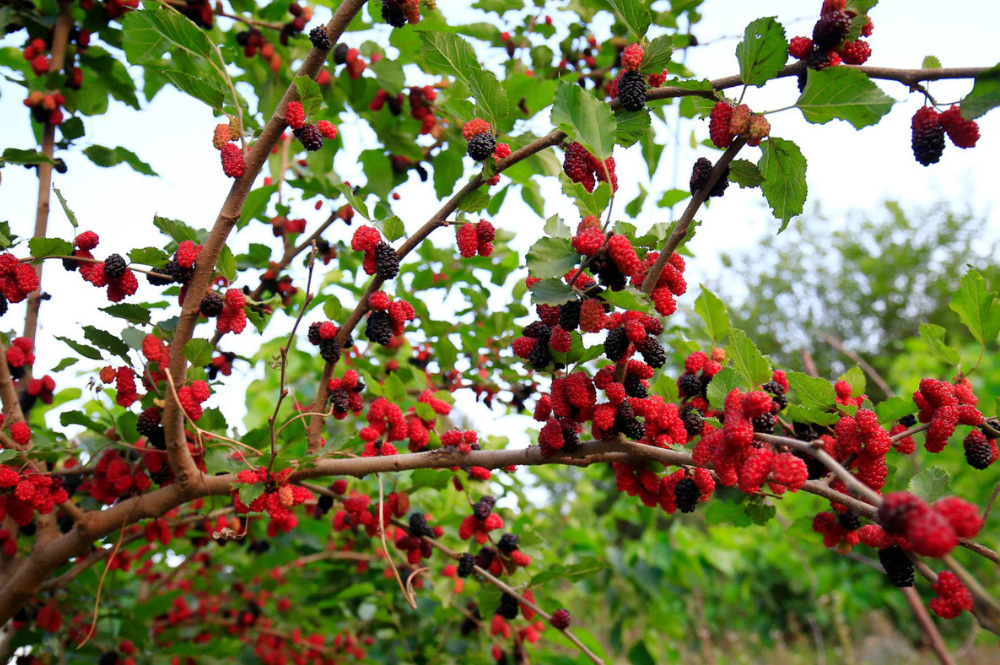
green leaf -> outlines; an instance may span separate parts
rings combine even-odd
[[[620,291],[605,291],[601,296],[611,304],[622,309],[637,311],[646,311],[651,309],[651,304],[649,300],[641,290],[631,286],[627,286]]]
[[[743,39],[736,48],[736,54],[740,67],[740,78],[746,85],[761,86],[766,82],[774,78],[784,67],[788,58],[788,44],[783,26],[772,17],[756,19],[747,26]]]
[[[98,350],[65,337],[56,336],[56,338],[65,343],[80,355],[91,360],[101,360],[103,356]]]
[[[730,167],[729,180],[736,183],[742,188],[753,188],[759,186],[765,181],[757,166],[748,160],[739,159],[731,162]]]
[[[832,426],[840,419],[840,415],[814,409],[808,409],[802,406],[794,404],[789,404],[784,411],[785,419],[792,422],[799,422],[824,426]]]
[[[910,479],[908,491],[916,495],[925,501],[931,503],[949,494],[951,478],[947,471],[939,467],[935,466],[925,469]]]
[[[912,398],[897,396],[888,399],[877,405],[875,410],[880,423],[885,424],[899,419],[910,414],[916,413],[918,409]]]
[[[785,229],[792,217],[802,213],[807,195],[806,171],[807,162],[797,145],[791,141],[772,137],[761,143],[762,154],[758,167],[763,180],[761,184],[762,191],[775,216],[782,221],[779,233]]]
[[[866,389],[867,381],[866,377],[863,371],[859,366],[856,365],[841,375],[838,380],[847,381],[851,387],[851,397],[857,397],[863,395]]]
[[[273,184],[251,190],[247,196],[240,215],[240,224],[244,225],[257,216],[265,213],[268,204],[271,197],[277,190],[277,185]]]
[[[643,61],[640,66],[640,72],[644,74],[659,74],[667,67],[672,56],[673,46],[673,38],[669,35],[661,35],[650,42],[645,48]]]
[[[942,68],[941,60],[934,56],[930,55],[929,56],[925,56],[922,62],[921,68],[926,69],[933,69]]]
[[[603,161],[612,156],[615,143],[617,125],[614,113],[608,105],[585,91],[576,84],[564,80],[559,82],[554,99],[550,122],[578,142],[593,155]]]
[[[582,216],[591,216],[600,217],[607,208],[611,197],[611,189],[607,183],[599,183],[592,193],[586,191],[583,185],[579,183],[573,183],[563,175],[561,179],[563,193],[575,200]]]
[[[798,401],[805,407],[809,409],[825,410],[833,406],[836,402],[836,392],[830,382],[825,379],[810,376],[801,372],[787,372],[786,375],[791,389],[795,391]]]
[[[323,106],[323,96],[319,85],[311,78],[307,76],[297,76],[292,80],[295,87],[307,118],[311,118],[320,112]],[[393,95],[397,94],[400,90],[397,90]]]
[[[185,344],[183,353],[186,359],[190,362],[192,366],[201,367],[208,365],[212,359],[213,348],[211,342],[206,339],[195,338]]]
[[[227,245],[223,245],[222,250],[215,266],[217,273],[223,276],[231,283],[235,281],[236,273],[236,262],[235,257]]]
[[[397,373],[393,373],[384,381],[384,395],[387,400],[394,403],[400,403],[406,396],[406,388],[401,379]]]
[[[749,521],[746,517],[746,512],[743,504],[739,503],[732,503],[721,501],[712,501],[705,513],[705,520],[707,525],[714,525],[736,523],[737,526],[749,526]],[[745,524],[739,522],[745,522]]]
[[[541,279],[561,277],[576,266],[579,260],[579,256],[573,248],[570,239],[564,238],[542,237],[532,246],[527,255],[527,266],[531,275]]]
[[[197,231],[183,222],[162,217],[156,215],[153,222],[155,226],[177,243],[183,242],[185,240],[198,241]]]
[[[214,56],[214,48],[209,37],[192,22],[178,12],[166,9],[150,9],[126,13],[123,21],[124,31],[123,47],[128,61],[133,64],[143,64],[159,60],[165,52],[181,51],[193,56],[208,59]]]
[[[389,241],[394,241],[402,237],[405,233],[404,225],[398,216],[391,216],[382,222],[381,227],[381,231]]]
[[[644,108],[638,111],[627,111],[619,108],[615,113],[617,125],[616,130],[616,142],[624,148],[630,147],[640,140],[651,126],[650,115],[648,109]]]
[[[545,570],[534,575],[531,579],[531,586],[540,585],[552,580],[565,580],[573,582],[589,577],[607,568],[607,564],[596,557],[586,556],[576,563],[567,565],[550,565]]]
[[[691,197],[689,190],[675,189],[670,189],[665,192],[657,204],[659,208],[670,208],[678,203]]]
[[[239,486],[239,490],[238,494],[240,500],[244,505],[249,507],[252,503],[264,494],[266,488],[264,484],[260,483],[241,483]]]
[[[571,230],[558,215],[553,215],[547,219],[543,228],[544,234],[553,238],[570,239],[573,237]]]
[[[636,197],[626,205],[625,210],[626,214],[635,219],[641,212],[648,194],[646,188],[640,183],[638,183],[640,191]]]
[[[767,382],[771,379],[772,370],[770,364],[746,333],[738,329],[733,329],[730,333],[730,343],[726,350],[727,358],[731,358],[735,367],[744,377],[752,388]]]
[[[962,321],[981,344],[992,343],[1000,332],[1000,302],[995,292],[989,291],[984,277],[977,270],[971,269],[961,279],[959,288],[950,302],[949,307],[957,313]]]
[[[543,279],[529,287],[532,294],[532,302],[537,304],[560,305],[576,298],[576,295],[572,288],[559,279]]]
[[[143,325],[148,325],[150,322],[150,313],[148,309],[139,305],[130,303],[119,303],[100,309],[114,317],[121,318],[132,323]]]
[[[131,263],[141,264],[157,268],[164,266],[169,260],[169,256],[162,249],[151,247],[139,248],[131,250],[128,255]]]
[[[166,69],[158,69],[147,65],[146,72],[154,72],[164,78],[180,91],[204,103],[217,112],[221,112],[226,98],[226,91],[221,83],[213,77],[205,78],[174,70]]]
[[[646,645],[644,640],[640,640],[630,648],[627,655],[630,665],[656,665],[656,662]]]
[[[423,43],[422,54],[428,69],[434,73],[450,75],[467,85],[480,110],[496,128],[500,120],[508,115],[508,101],[505,92],[494,74],[483,69],[476,56],[473,47],[459,35],[435,32],[421,32]]]
[[[14,449],[5,449],[0,452],[0,463],[6,462],[10,460],[18,454],[18,451]]]
[[[421,488],[444,489],[449,483],[452,474],[447,472],[435,469],[419,469],[414,471],[410,478],[410,485],[406,490],[409,494]],[[422,403],[417,406],[430,406]],[[433,415],[428,419],[434,419]]]
[[[75,213],[70,209],[66,200],[58,188],[54,187],[52,188],[57,197],[63,210],[74,229],[78,228],[78,222]]]
[[[43,153],[32,150],[26,150],[11,148],[6,148],[0,159],[0,164],[6,163],[15,164],[27,165],[48,163],[53,164],[54,160]]]
[[[102,426],[100,423],[96,423],[89,417],[85,414],[79,411],[68,411],[60,414],[60,425],[67,427],[71,425],[79,425],[102,436],[106,433],[107,428]]]
[[[98,145],[93,145],[84,149],[83,153],[95,164],[102,167],[109,168],[124,163],[128,165],[136,172],[150,176],[158,176],[155,171],[132,152],[122,147],[110,148]]]
[[[743,381],[741,374],[733,368],[727,367],[723,367],[712,379],[708,386],[707,395],[710,405],[713,410],[722,410],[726,396],[735,388],[739,387]]]
[[[489,194],[481,188],[467,192],[461,196],[458,202],[458,210],[464,212],[478,212],[487,206],[490,201]]]
[[[100,348],[118,356],[123,359],[126,363],[130,364],[131,360],[128,355],[130,349],[122,340],[108,332],[91,326],[85,326],[83,329],[85,338]]]
[[[329,295],[324,302],[323,307],[324,314],[330,321],[336,321],[339,317],[342,311],[342,305],[339,299],[333,295]]]
[[[651,22],[651,16],[641,0],[606,0],[616,15],[629,31],[634,41],[641,41],[648,29]]]
[[[1000,104],[1000,63],[998,65],[981,73],[975,77],[973,89],[961,102],[961,114],[967,119],[972,120],[982,116]]]
[[[405,82],[405,78],[402,64],[399,60],[386,58],[381,59],[370,63],[369,67],[375,73],[380,87],[386,91],[388,95],[394,97],[404,90]]]
[[[731,328],[730,318],[726,307],[723,301],[701,284],[701,293],[695,302],[695,312],[701,317],[705,324],[706,331],[716,344],[727,336]]]
[[[42,237],[36,237],[29,240],[29,250],[32,256],[37,259],[53,256],[69,256],[73,254],[73,247],[72,243],[58,238]]]
[[[920,338],[929,349],[932,352],[950,366],[957,366],[959,362],[959,353],[948,346],[945,340],[946,336],[946,331],[943,327],[932,324],[925,323],[920,325]]]
[[[822,71],[808,70],[808,79],[805,88],[796,105],[802,112],[808,122],[820,124],[824,124],[834,119],[846,120],[857,129],[875,124],[891,110],[896,101],[882,92],[874,82],[861,72],[845,67],[831,67]]]

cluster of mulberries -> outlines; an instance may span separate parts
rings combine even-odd
[[[457,242],[460,253],[463,258],[471,258],[478,255],[485,257],[490,256],[494,250],[493,242],[495,238],[495,228],[489,221],[481,219],[479,223],[466,223],[456,228],[456,234]]]
[[[444,530],[440,527],[431,527],[428,522],[430,516],[422,513],[413,513],[409,519],[409,533],[403,532],[395,542],[396,549],[407,553],[407,563],[412,566],[418,565],[422,559],[431,557],[433,551],[432,545],[424,539],[440,537]]]
[[[307,332],[307,339],[313,345],[319,347],[321,356],[325,362],[335,364],[341,358],[341,346],[337,339],[339,329],[333,322],[324,321],[311,323]],[[344,348],[350,348],[353,344],[353,339],[349,337],[345,342]]]
[[[959,424],[976,427],[983,425],[983,416],[977,408],[978,398],[973,394],[969,380],[965,378],[957,384],[930,378],[923,378],[920,383],[919,390],[913,393],[913,399],[919,410],[918,418],[921,423],[929,423],[924,445],[929,452],[938,453],[943,450]]]
[[[33,352],[34,348],[34,343],[30,338],[24,337],[17,337],[12,340],[6,351],[5,356],[9,371],[14,379],[18,379],[22,378],[30,367],[34,364],[35,356]]]
[[[857,65],[863,64],[870,58],[872,50],[869,44],[861,39],[847,41],[856,13],[846,10],[846,0],[825,0],[820,17],[814,26],[812,38],[802,36],[793,38],[789,44],[789,55],[804,62],[806,66],[800,74],[799,81],[800,92],[804,87],[806,80],[806,69],[821,70],[842,64]],[[861,29],[861,37],[870,37],[873,32],[874,26],[870,17],[866,17],[866,22]]]
[[[684,364],[685,372],[678,377],[677,384],[680,398],[690,401],[700,398],[704,400],[707,392],[707,388],[712,379],[722,368],[721,361],[716,358],[718,349],[714,351],[711,357],[700,351],[693,352],[686,358]],[[699,401],[696,407],[705,412],[707,408],[707,400],[703,403]]]
[[[634,311],[628,311],[621,313],[615,312],[606,317],[605,327],[608,331],[604,344],[604,354],[610,360],[617,362],[629,358],[637,352],[643,356],[645,363],[654,368],[662,367],[666,358],[665,351],[656,338],[663,332],[663,325],[660,319]]]
[[[383,0],[381,12],[382,18],[385,22],[395,28],[401,28],[408,23],[415,25],[420,22],[419,0]]]
[[[482,497],[473,507],[473,513],[463,519],[459,531],[459,537],[463,540],[473,539],[480,544],[488,542],[490,532],[498,529],[502,529],[504,524],[503,520],[498,514],[493,512],[496,500],[491,496],[487,495]]]
[[[266,511],[272,519],[285,521],[296,519],[289,509],[313,498],[312,492],[301,486],[288,483],[292,468],[287,468],[275,473],[269,472],[264,466],[255,470],[245,469],[237,475],[237,485],[262,485],[264,490],[247,505],[241,499],[239,486],[231,487],[234,507],[237,513],[260,512]]]
[[[200,419],[203,413],[202,404],[211,397],[211,389],[205,381],[197,380],[188,385],[183,386],[177,390],[178,399],[187,416],[192,420],[196,421]]]
[[[332,377],[328,383],[329,400],[333,408],[333,416],[339,420],[344,419],[349,413],[358,414],[364,409],[363,393],[367,387],[356,370],[346,370],[342,377]]]
[[[963,611],[971,612],[974,605],[973,597],[955,574],[949,571],[942,571],[939,575],[937,581],[932,584],[932,589],[937,596],[929,602],[929,608],[939,617],[945,619],[956,619]]]
[[[135,378],[135,373],[130,367],[124,366],[116,369],[111,366],[105,366],[100,373],[100,378],[105,384],[109,384],[113,381],[115,382],[116,396],[116,401],[118,405],[127,408],[141,398],[137,394]]]
[[[68,495],[59,478],[51,475],[37,473],[30,468],[21,471],[3,464],[0,468],[0,517],[9,517],[19,526],[25,526],[33,520],[36,513],[41,514],[51,513],[55,506],[68,500]]]
[[[247,318],[245,308],[248,300],[242,289],[231,288],[226,291],[223,301],[223,306],[216,319],[216,329],[221,335],[230,332],[237,334],[241,333],[246,328]]]
[[[353,251],[359,251],[364,253],[363,268],[368,276],[377,274],[384,280],[396,277],[399,271],[399,262],[398,255],[388,242],[384,241],[378,230],[369,226],[361,226],[355,232],[352,238],[351,247]]]
[[[107,297],[113,302],[119,302],[127,296],[132,295],[137,291],[138,282],[133,271],[128,268],[125,259],[117,254],[112,254],[103,262],[92,261],[93,257],[91,250],[98,246],[99,238],[95,232],[87,231],[76,236],[73,256],[88,261],[63,260],[64,267],[70,271],[77,270],[84,279],[99,288],[107,287]],[[0,264],[0,272],[2,272],[2,264]]]
[[[514,339],[512,343],[512,349],[515,355],[527,361],[535,370],[543,370],[553,362],[552,351],[563,353],[568,351],[572,344],[572,337],[570,332],[560,326],[558,315],[550,318],[551,326],[543,321],[536,321],[523,328],[521,336]]]
[[[709,116],[709,123],[710,138],[715,146],[719,148],[729,148],[737,136],[743,135],[747,136],[747,145],[758,146],[770,133],[770,124],[763,115],[754,114],[747,105],[743,104],[736,106],[724,100],[716,103]]]
[[[886,466],[885,457],[892,446],[891,436],[879,423],[875,412],[865,409],[859,409],[854,417],[844,416],[835,425],[836,440],[835,459],[845,461],[852,457],[855,461],[851,465],[852,471],[863,484],[878,492],[884,487],[888,471]],[[843,489],[838,483],[837,488]]]
[[[862,541],[864,529],[869,528],[862,526],[860,515],[852,511],[838,512],[820,512],[814,518],[812,524],[812,531],[822,535],[824,544],[827,548],[837,548],[843,551],[848,551]]]
[[[916,161],[925,166],[939,162],[945,147],[945,133],[958,148],[974,148],[979,138],[978,124],[972,120],[967,120],[962,116],[958,106],[954,105],[942,114],[930,106],[921,107],[914,115],[911,122],[911,145]]]
[[[436,418],[426,418],[419,415],[415,407],[411,407],[404,416],[407,430],[408,448],[409,452],[418,452],[427,448],[430,442],[430,433],[436,427]],[[441,434],[442,445],[446,447],[456,447],[460,452],[467,453],[474,449],[479,449],[477,434],[471,431],[465,432],[457,430],[452,430]],[[435,396],[432,390],[426,389],[418,395],[417,402],[430,406],[434,414],[438,416],[448,416],[451,411],[451,404]]]
[[[665,317],[673,314],[676,310],[676,297],[686,294],[687,285],[684,275],[686,268],[686,262],[680,254],[672,253],[665,264],[651,293],[651,299],[658,314]],[[640,270],[631,276],[633,286],[641,288],[648,274],[660,256],[659,252],[649,252],[645,256]]]
[[[878,519],[883,529],[890,535],[903,537],[910,548],[919,555],[936,558],[946,555],[957,546],[960,538],[973,538],[983,526],[983,520],[975,506],[957,497],[950,497],[939,500],[930,506],[918,497],[907,492],[894,492],[886,495],[878,511]]]
[[[332,123],[322,119],[314,124],[305,122],[306,118],[304,107],[300,101],[292,101],[287,104],[285,112],[285,121],[292,129],[294,135],[307,151],[316,151],[322,148],[324,139],[334,140],[338,135],[338,128]]]
[[[103,453],[95,465],[93,475],[80,486],[80,491],[89,495],[102,504],[111,505],[121,498],[141,494],[151,486],[151,479],[141,463],[132,461],[115,450],[108,450]]]
[[[394,335],[401,335],[405,329],[406,322],[416,319],[416,313],[412,305],[406,301],[401,299],[394,300],[386,293],[379,291],[370,295],[368,303],[370,308],[365,333],[366,338],[372,342],[385,346],[390,344]]]
[[[613,193],[617,191],[618,185],[615,169],[615,162],[613,157],[609,157],[603,162],[586,150],[581,144],[574,142],[565,149],[563,169],[572,182],[583,184],[587,192],[593,192],[598,182],[610,182]]]
[[[493,156],[498,145],[489,122],[479,118],[475,118],[464,124],[462,131],[463,136],[467,141],[467,153],[474,161],[482,162]]]

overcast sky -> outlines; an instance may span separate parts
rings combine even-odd
[[[114,102],[106,115],[83,119],[87,134],[81,145],[126,146],[151,165],[161,178],[144,177],[124,166],[101,170],[75,151],[63,155],[70,173],[53,178],[85,228],[97,231],[103,237],[98,256],[166,242],[150,224],[154,214],[182,220],[196,227],[210,227],[232,182],[221,173],[218,154],[210,142],[216,120],[205,106],[167,87],[140,113]],[[882,89],[901,103],[877,126],[858,131],[838,120],[822,127],[807,124],[796,109],[770,116],[773,134],[796,141],[809,161],[807,210],[818,204],[829,214],[872,208],[888,198],[921,205],[945,198],[989,214],[993,233],[998,230],[995,208],[997,173],[995,162],[1000,146],[1000,111],[980,119],[982,137],[977,148],[963,151],[949,145],[940,164],[925,169],[913,160],[909,146],[910,118],[923,99],[895,82],[881,82]],[[995,27],[1000,24],[1000,3],[967,0],[948,3],[946,11],[940,2],[885,0],[872,12],[875,24],[871,65],[919,68],[924,55],[936,55],[946,67],[995,65],[1000,59]],[[713,78],[736,73],[735,47],[745,25],[759,16],[776,16],[786,27],[788,37],[810,34],[820,2],[707,0],[703,20],[693,31],[704,46],[689,50],[688,65],[699,75]],[[762,233],[775,233],[779,225],[770,215],[758,190],[733,188],[698,217],[706,224],[692,247],[698,258],[690,263],[689,284],[720,275],[719,255],[724,251],[749,250]],[[91,287],[51,262],[46,269],[42,287],[54,297],[43,305],[36,373],[41,375],[72,352],[53,335],[66,335],[79,325],[95,323],[95,306],[104,306]],[[712,150],[689,148],[692,130],[700,140],[708,135],[703,122],[682,124],[679,149],[667,147],[656,182],[648,183],[638,146],[616,152],[622,203],[632,200],[641,181],[651,193],[637,222],[640,229],[667,218],[667,211],[655,207],[662,192],[687,180],[691,164],[699,156],[713,156]],[[31,235],[38,187],[33,173],[13,165],[4,169],[0,195],[0,220],[8,220],[17,235]],[[0,118],[4,119],[0,147],[30,148],[34,144],[21,88],[0,79]],[[412,232],[439,206],[431,189],[412,181],[399,190],[402,198],[395,211]],[[516,248],[523,252],[540,233],[541,225],[517,197],[508,197],[504,213],[492,221],[517,232]],[[769,84],[766,90],[751,89],[744,100],[757,111],[786,107],[798,97],[793,78]],[[559,213],[572,222],[579,216],[553,183],[544,187],[547,214]],[[972,87],[970,82],[934,82],[930,90],[939,101],[957,100]],[[73,231],[54,198],[49,234],[69,238]],[[343,150],[334,164],[344,179],[362,181],[358,166]],[[349,148],[368,147],[369,135],[346,122],[340,126]],[[312,202],[293,208],[292,216],[308,218],[311,230],[329,212],[313,210]],[[250,329],[226,347],[251,354],[260,341]],[[242,396],[232,395],[219,404],[233,418],[243,413]],[[485,409],[462,402],[477,425],[491,419]],[[454,21],[473,15],[471,11],[441,3],[441,7]],[[23,305],[6,314],[7,328],[22,326]],[[675,124],[658,129],[665,144],[674,141]],[[0,46],[23,46],[23,32],[0,41]],[[154,290],[144,285],[136,297],[156,298]],[[250,239],[239,238],[231,244],[238,253]],[[344,40],[355,46],[362,37],[351,33]],[[318,7],[315,20],[325,19],[330,11]],[[554,12],[557,28],[569,16]],[[99,313],[98,325],[116,323]],[[387,42],[387,29],[380,29],[377,40]],[[759,153],[751,148],[747,157],[756,161]],[[680,174],[674,175],[675,152]],[[279,243],[268,234],[263,242]],[[435,242],[453,242],[449,235]]]

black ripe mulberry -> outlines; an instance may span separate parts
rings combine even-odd
[[[407,22],[407,17],[400,4],[394,0],[383,1],[381,12],[383,20],[388,24],[394,28],[402,28]]]
[[[8,301],[6,297],[3,293],[0,293],[0,317],[7,312],[8,306]]]
[[[623,73],[619,81],[618,92],[619,90],[619,100],[625,110],[633,112],[641,110],[644,106],[646,101],[646,84],[645,77],[637,71],[630,70]]]
[[[339,414],[344,414],[348,413],[350,405],[348,391],[341,389],[331,391],[329,398],[334,413]],[[381,442],[376,442],[377,447],[381,445]]]
[[[310,343],[316,346],[320,344],[323,339],[320,334],[320,329],[323,322],[314,322],[308,327],[307,338]]]
[[[917,422],[916,418],[913,414],[909,414],[899,419],[899,423],[905,427],[909,428],[915,426]]]
[[[473,136],[468,140],[467,151],[468,155],[475,161],[480,162],[484,161],[493,155],[496,148],[496,138],[489,132],[483,132]]]
[[[470,553],[463,553],[459,560],[457,573],[459,577],[464,578],[468,577],[473,571],[475,564],[475,557]]]
[[[342,65],[346,63],[349,47],[343,43],[338,43],[334,49],[333,54],[333,60],[336,65]]]
[[[331,364],[337,363],[341,356],[341,348],[339,343],[335,337],[330,339],[322,339],[319,344],[320,354],[324,361]],[[390,330],[390,339],[391,337],[391,328]]]
[[[318,26],[310,30],[309,37],[313,47],[323,51],[329,51],[332,45],[329,39],[329,37],[324,26]]]
[[[626,400],[620,404],[617,408],[614,424],[615,429],[622,433],[626,438],[637,441],[645,436],[645,427],[643,423],[639,422],[635,416],[634,411],[630,403]]]
[[[697,374],[691,373],[685,373],[680,376],[678,380],[678,387],[682,397],[693,398],[699,395],[702,390],[702,383]]]
[[[393,335],[392,330],[392,323],[390,315],[385,311],[375,311],[370,314],[365,331],[366,338],[375,343],[386,346],[390,343]]]
[[[914,582],[914,567],[906,552],[897,546],[894,546],[879,550],[878,555],[880,561],[891,584],[897,588],[912,587]]]
[[[627,278],[620,270],[615,262],[606,256],[602,256],[594,260],[591,265],[592,270],[595,271],[601,284],[606,287],[615,292],[623,290],[627,284]]]
[[[127,267],[127,265],[123,257],[117,254],[112,254],[104,261],[104,275],[109,279],[118,279],[124,275]]]
[[[844,40],[850,30],[851,24],[851,17],[843,9],[823,14],[814,26],[813,37],[813,42],[817,50],[825,52],[836,49]]]
[[[983,470],[989,467],[997,458],[997,446],[995,441],[989,439],[981,430],[972,430],[965,438],[963,442],[963,446],[967,463],[974,468],[978,470]]]
[[[294,130],[294,134],[298,139],[304,148],[308,151],[317,151],[321,149],[323,145],[323,136],[319,129],[314,124],[305,124],[300,129]]]
[[[534,369],[541,370],[548,366],[552,359],[551,353],[549,347],[549,334],[538,338],[536,343],[529,354],[528,361]]]
[[[861,518],[856,512],[849,510],[838,514],[837,518],[840,525],[848,531],[853,531],[859,529],[862,524]]]
[[[690,191],[692,195],[707,186],[713,166],[711,161],[705,157],[701,157],[695,163],[692,170],[692,174],[690,180]]]
[[[224,298],[220,293],[214,291],[207,294],[202,300],[200,304],[200,312],[205,316],[211,318],[218,316],[223,311],[225,303]]]
[[[940,114],[931,106],[920,108],[913,117],[911,125],[912,131],[912,149],[917,162],[925,166],[939,162],[945,146],[945,130],[940,121]]]
[[[567,453],[573,453],[577,451],[580,445],[579,436],[574,425],[570,422],[565,421],[561,423],[563,439],[564,442],[562,450]]]
[[[825,477],[828,472],[825,466],[821,462],[811,455],[803,451],[793,450],[792,455],[802,460],[806,465],[809,480],[816,480]]]
[[[689,406],[681,414],[681,419],[689,436],[696,436],[701,434],[704,428],[704,418],[702,413],[696,408]]]
[[[645,400],[648,396],[648,389],[642,382],[638,375],[630,375],[625,378],[624,387],[627,396]]]
[[[578,299],[564,304],[560,308],[559,327],[566,331],[572,331],[578,328],[579,326],[582,303]]]
[[[628,350],[629,342],[625,329],[620,326],[609,331],[604,343],[604,351],[608,359],[616,362],[622,358]]]
[[[434,538],[434,531],[428,524],[425,515],[418,512],[411,515],[409,521],[409,531],[412,536]]]
[[[773,434],[775,427],[775,417],[770,413],[765,413],[752,419],[753,432],[767,434]]]
[[[501,536],[498,545],[499,550],[508,556],[513,552],[518,549],[519,536],[511,533],[506,533]]]
[[[396,251],[386,242],[383,241],[377,244],[374,250],[376,265],[376,272],[381,279],[386,280],[395,278],[399,272],[399,260]]]
[[[663,366],[666,361],[666,354],[663,347],[656,338],[649,334],[639,348],[644,361],[652,368],[657,369]]]
[[[499,615],[505,619],[512,620],[517,617],[519,609],[519,604],[517,598],[505,592],[501,596],[500,604],[496,612]]]
[[[674,491],[677,508],[683,513],[690,513],[694,511],[701,496],[700,490],[693,479],[685,477],[677,483]]]

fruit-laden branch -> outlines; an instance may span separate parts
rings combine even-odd
[[[285,130],[286,124],[284,114],[288,102],[298,99],[296,87],[291,84],[245,160],[244,174],[235,181],[200,254],[194,275],[188,286],[181,313],[170,348],[170,372],[176,385],[185,383],[187,362],[183,354],[184,347],[191,338],[198,319],[200,303],[212,283],[215,266],[226,240],[239,218],[248,193],[267,158]],[[168,400],[164,410],[163,420],[170,464],[179,485],[188,486],[197,482],[200,474],[187,447],[182,410],[175,400]],[[327,34],[331,43],[336,43],[364,4],[365,0],[343,0],[326,27]],[[312,47],[296,74],[315,78],[325,62],[329,52]]]

